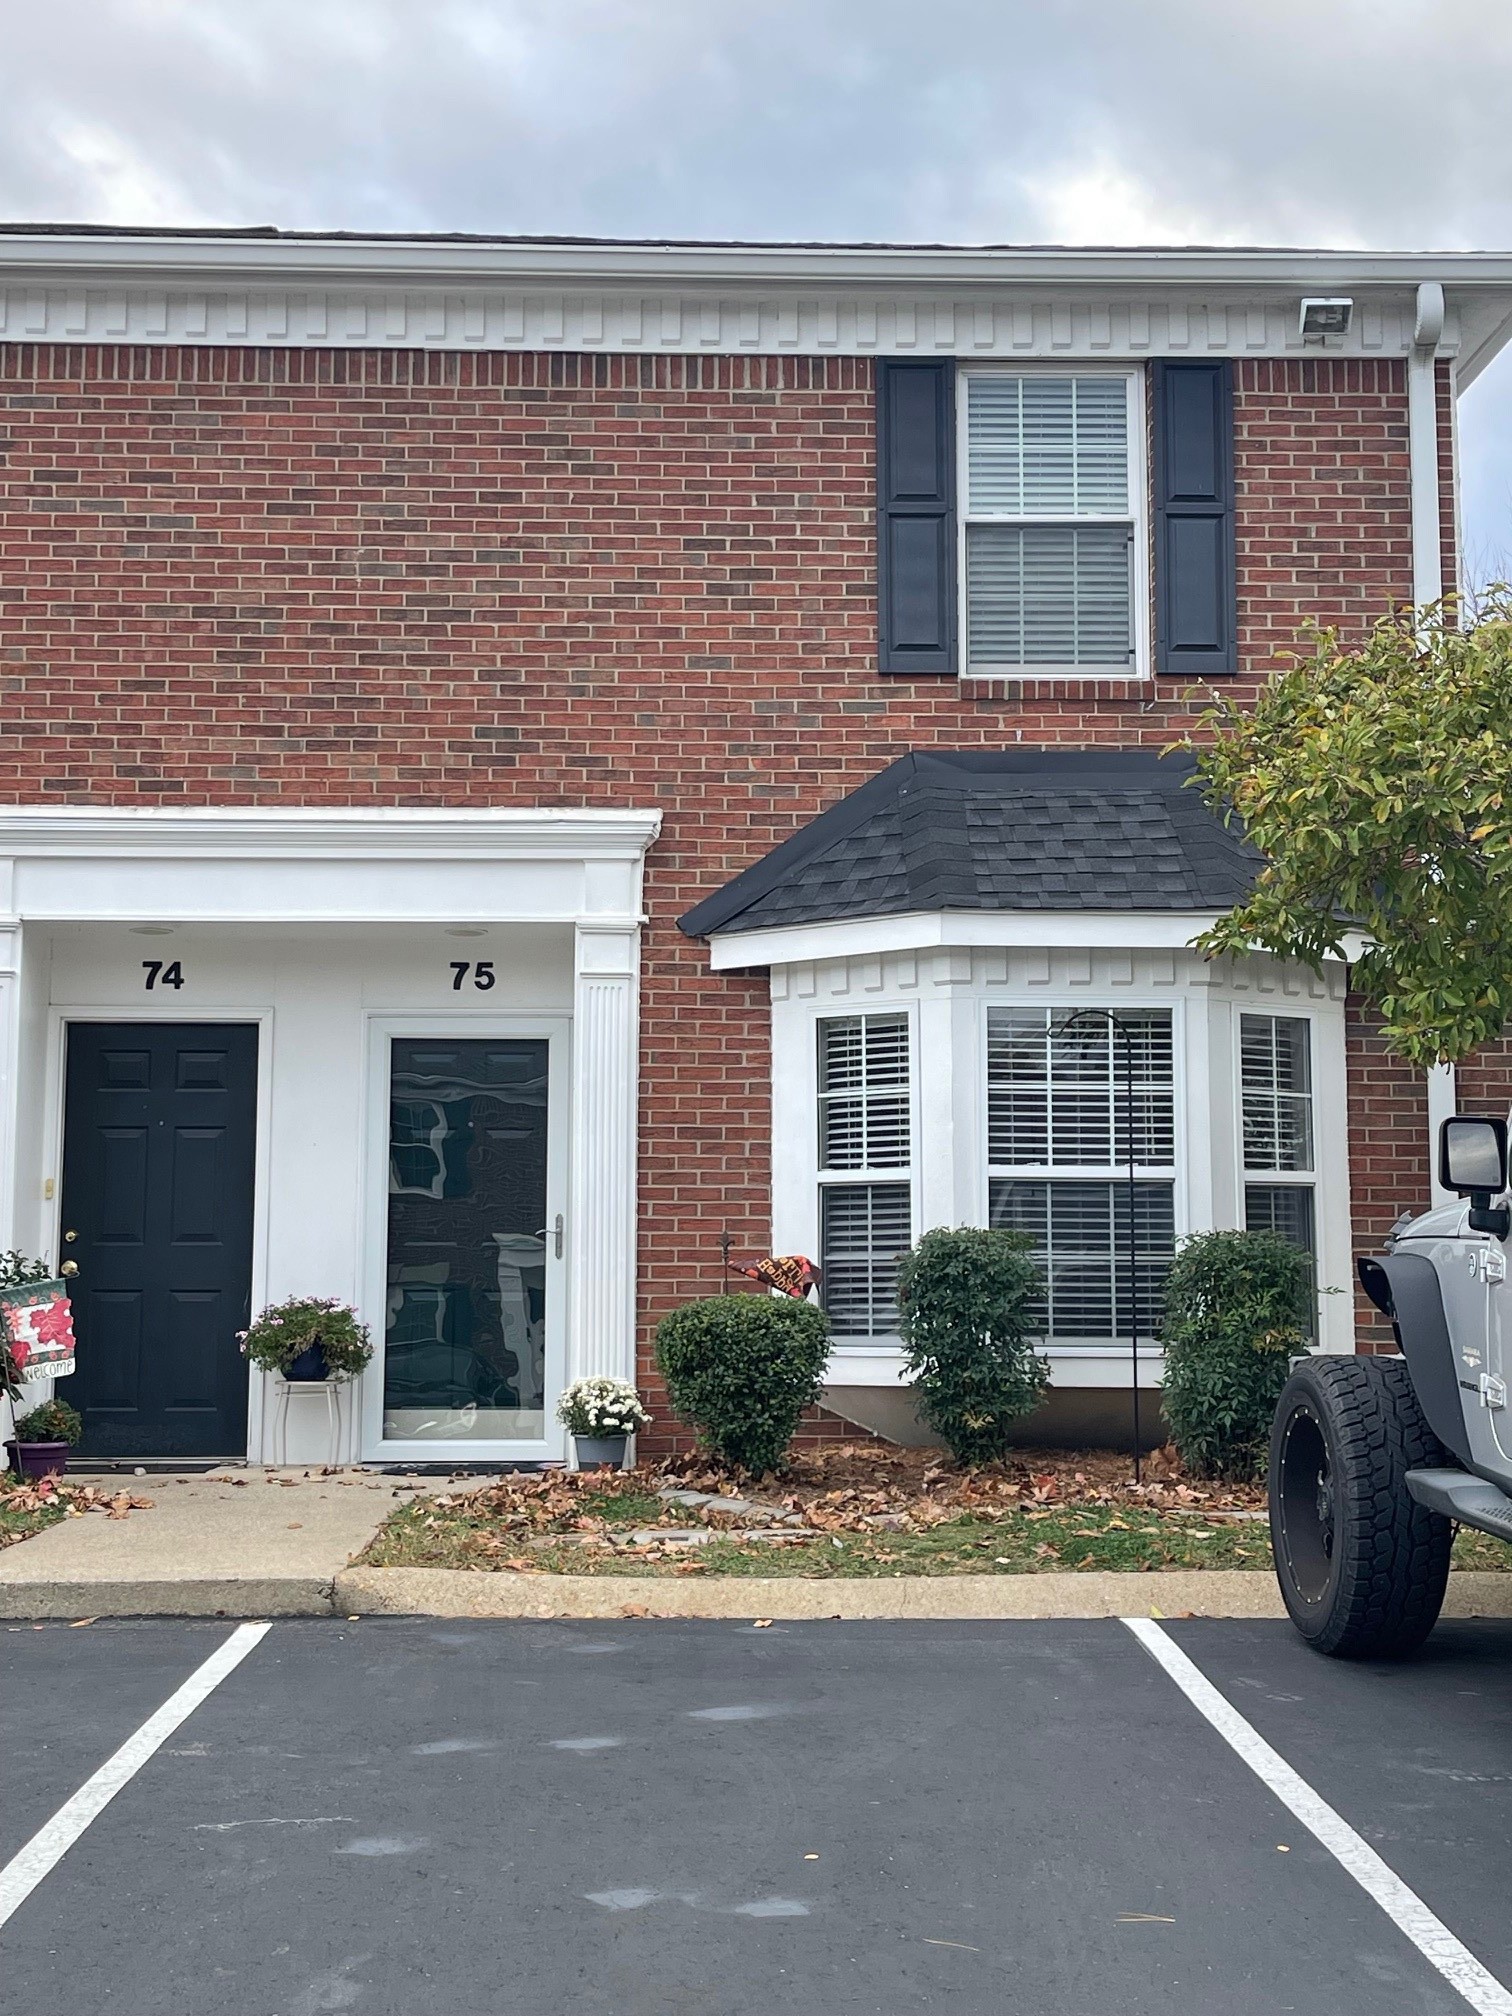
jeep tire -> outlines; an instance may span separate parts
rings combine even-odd
[[[1300,1632],[1316,1650],[1342,1658],[1392,1658],[1420,1647],[1438,1618],[1446,1587],[1453,1532],[1451,1520],[1414,1502],[1404,1479],[1410,1469],[1443,1466],[1451,1461],[1421,1415],[1405,1359],[1316,1355],[1298,1368],[1281,1394],[1272,1434],[1269,1473],[1270,1524],[1277,1576],[1288,1611]]]

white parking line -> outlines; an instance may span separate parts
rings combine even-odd
[[[265,1622],[240,1625],[189,1677],[26,1843],[0,1871],[0,1928],[112,1800],[170,1736],[259,1643],[271,1626]]]
[[[1512,1993],[1492,1975],[1346,1821],[1272,1748],[1201,1672],[1153,1619],[1131,1617],[1121,1620],[1229,1746],[1357,1882],[1479,2016],[1512,2016]]]

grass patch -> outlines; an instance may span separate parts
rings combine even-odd
[[[1158,1471],[1133,1488],[1126,1461],[1103,1452],[1027,1452],[1021,1461],[963,1470],[933,1452],[849,1446],[797,1455],[783,1474],[752,1485],[697,1459],[643,1467],[631,1473],[511,1473],[480,1488],[455,1488],[396,1507],[361,1558],[364,1565],[434,1567],[541,1574],[848,1578],[1210,1569],[1271,1570],[1268,1524],[1250,1515],[1264,1508],[1264,1488],[1210,1486]],[[1462,1530],[1455,1543],[1455,1568],[1512,1569],[1512,1548],[1487,1536]],[[658,1496],[663,1487],[707,1494],[691,1507]],[[687,1544],[689,1530],[708,1534],[699,1545]]]
[[[0,1549],[24,1541],[67,1516],[67,1502],[57,1497],[39,1494],[33,1486],[22,1483],[9,1473],[0,1477]]]

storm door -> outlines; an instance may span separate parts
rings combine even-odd
[[[548,1224],[549,1043],[543,1038],[395,1036],[389,1052],[386,1289],[382,1430],[384,1442],[540,1442],[547,1432],[547,1311],[548,1251],[558,1258],[559,1223]]]

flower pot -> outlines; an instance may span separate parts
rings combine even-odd
[[[623,1468],[628,1439],[626,1435],[596,1437],[575,1435],[574,1441],[579,1469],[612,1468]]]
[[[60,1477],[66,1473],[69,1455],[69,1443],[60,1440],[11,1442],[6,1445],[13,1467],[21,1478]]]
[[[283,1376],[287,1383],[323,1382],[331,1377],[322,1342],[316,1339],[292,1359],[284,1369]]]

